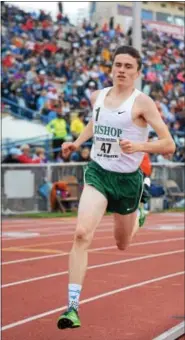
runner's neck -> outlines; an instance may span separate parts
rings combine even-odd
[[[112,97],[116,97],[117,99],[119,97],[123,99],[124,100],[128,98],[132,95],[135,90],[135,88],[133,86],[128,88],[129,87],[125,88],[121,86],[115,86],[114,88],[114,85],[110,91],[109,90],[109,95],[111,94]]]

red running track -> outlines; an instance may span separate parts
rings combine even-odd
[[[3,340],[62,340],[100,340],[150,340],[182,321],[184,314],[184,223],[183,214],[177,213],[164,214],[151,214],[147,219],[145,227],[139,231],[126,251],[121,252],[116,249],[112,235],[112,216],[104,217],[97,231],[89,253],[89,266],[81,298],[80,314],[83,327],[79,329],[59,331],[56,327],[56,320],[61,311],[66,308],[67,298],[67,275],[68,255],[72,242],[72,236],[75,226],[75,218],[66,219],[24,220],[3,220],[2,263],[2,331]]]

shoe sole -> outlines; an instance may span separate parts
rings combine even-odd
[[[73,328],[77,328],[81,326],[79,325],[73,325],[73,323],[70,319],[66,318],[61,318],[63,319],[59,319],[57,325],[58,328],[60,329]]]

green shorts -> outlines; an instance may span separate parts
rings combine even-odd
[[[105,170],[101,167],[95,162],[91,160],[85,168],[84,173],[84,182],[94,187],[106,197],[108,201],[107,211],[118,213],[124,215],[129,214],[137,210],[142,195],[143,187],[143,177],[142,173],[139,169],[132,173],[119,173]]]

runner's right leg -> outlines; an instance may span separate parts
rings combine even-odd
[[[72,328],[80,326],[80,321],[77,313],[81,289],[85,275],[87,267],[88,257],[88,248],[90,245],[93,238],[94,233],[99,224],[106,209],[107,205],[107,200],[103,194],[98,191],[93,187],[89,185],[85,184],[81,197],[79,205],[77,225],[72,248],[69,259],[69,310],[59,317],[58,322],[58,328],[62,329],[65,328]]]

